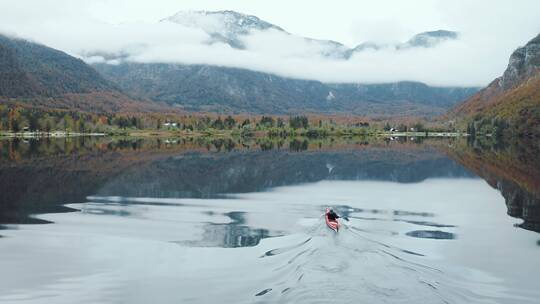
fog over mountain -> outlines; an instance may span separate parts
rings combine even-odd
[[[442,49],[460,47],[459,34],[455,32],[446,30],[427,31],[417,34],[406,41],[381,43],[366,42],[350,48],[343,44],[332,40],[321,40],[292,34],[278,26],[252,16],[233,11],[181,11],[154,24],[148,24],[134,31],[147,34],[143,37],[128,38],[133,33],[132,24],[120,25],[108,34],[115,38],[108,42],[79,49],[76,53],[89,63],[102,63],[115,64],[127,62],[146,63],[159,63],[202,64],[247,69],[298,79],[316,80],[328,83],[377,83],[407,80],[420,81],[437,85],[451,85],[451,81],[439,81],[429,75],[424,75],[419,61],[439,60],[436,54]],[[381,66],[381,56],[387,58]]]
[[[376,3],[345,1],[333,5],[301,1],[293,3],[280,1],[270,3],[235,0],[225,4],[214,1],[178,1],[160,0],[150,5],[141,1],[82,1],[46,0],[37,2],[7,0],[0,3],[0,32],[35,40],[83,59],[89,63],[102,63],[117,64],[121,62],[154,63],[203,64],[246,69],[292,78],[314,80],[330,83],[385,83],[401,81],[418,81],[437,86],[484,86],[505,69],[503,63],[517,45],[522,45],[540,29],[540,22],[536,15],[540,8],[539,2],[526,0],[510,4],[503,1],[451,1],[427,1],[413,10],[399,1],[384,0]]]

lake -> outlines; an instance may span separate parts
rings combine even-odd
[[[330,139],[314,141],[303,139],[119,139],[82,137],[65,139],[0,140],[0,303],[326,303],[330,301],[338,303],[538,303],[540,292],[537,277],[540,269],[540,172],[538,147],[456,139]],[[337,234],[326,227],[322,214],[328,205],[341,215],[342,228]]]

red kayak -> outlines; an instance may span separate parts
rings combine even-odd
[[[328,227],[336,232],[338,232],[340,225],[337,219],[330,219],[328,215],[330,210],[331,209],[327,208],[325,214],[325,220]]]

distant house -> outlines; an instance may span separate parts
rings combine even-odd
[[[168,122],[164,123],[164,126],[167,127],[177,127],[178,125],[177,123],[173,122]]]
[[[24,132],[29,132],[30,131],[29,127],[23,127],[22,130]]]
[[[390,132],[396,132],[397,130],[398,129],[392,128],[390,128]]]

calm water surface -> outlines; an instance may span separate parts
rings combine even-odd
[[[446,140],[421,143],[380,141],[310,142],[302,140],[269,142],[201,141],[166,140],[144,141],[97,139],[0,141],[0,303],[321,303],[330,301],[351,303],[538,303],[540,262],[540,204],[535,150],[489,147]],[[321,215],[326,206],[331,206],[347,219],[342,219],[343,229],[337,234],[327,228]]]

